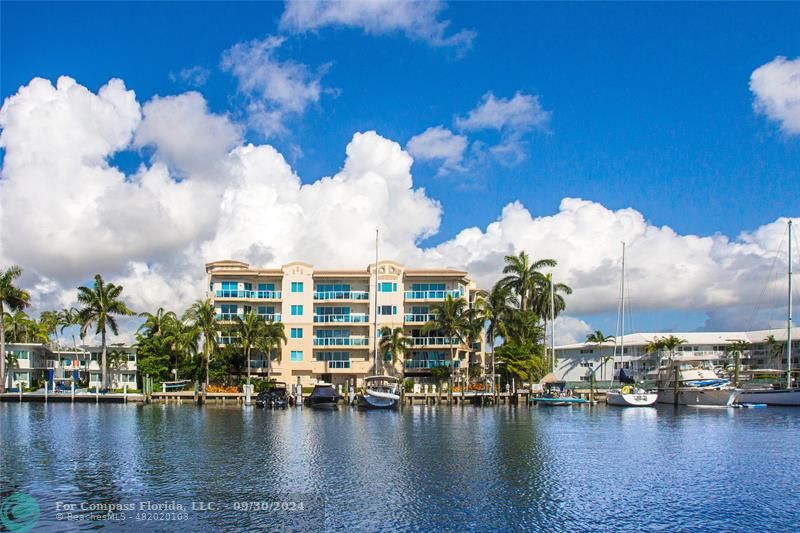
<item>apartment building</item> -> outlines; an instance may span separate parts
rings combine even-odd
[[[783,329],[730,332],[635,333],[616,338],[600,345],[595,343],[576,343],[556,347],[557,364],[556,375],[561,379],[571,382],[589,381],[593,369],[597,381],[608,381],[618,376],[620,370],[624,370],[626,375],[641,379],[654,379],[659,366],[664,363],[665,358],[673,356],[685,361],[723,369],[730,359],[729,350],[735,342],[744,342],[748,347],[741,357],[741,368],[746,375],[752,370],[785,371],[787,330]],[[647,345],[656,338],[671,336],[675,336],[685,341],[671,354],[664,351],[647,353]],[[792,347],[793,358],[792,369],[800,369],[800,340],[793,340]],[[793,339],[800,339],[800,328],[794,327],[792,333]]]
[[[13,367],[7,368],[6,384],[15,389],[22,383],[26,387],[30,387],[34,383],[42,383],[47,379],[53,387],[58,383],[80,382],[87,383],[89,387],[96,387],[101,385],[101,359],[102,349],[98,346],[83,346],[68,350],[64,349],[52,349],[44,344],[34,343],[6,343],[6,353],[12,356],[9,360],[14,362]],[[135,347],[124,345],[107,346],[107,364],[112,388],[123,388],[126,384],[129,389],[137,388],[137,355]]]
[[[430,319],[431,304],[443,301],[447,295],[473,302],[476,292],[475,285],[466,272],[452,269],[411,269],[392,261],[381,261],[359,270],[320,270],[307,263],[295,262],[273,269],[257,269],[241,261],[225,260],[207,263],[209,297],[213,300],[219,322],[229,324],[238,316],[254,311],[267,319],[284,323],[288,342],[282,347],[279,361],[273,356],[271,374],[278,382],[309,384],[322,380],[336,384],[354,381],[359,385],[362,378],[374,373],[373,357],[382,327],[401,328],[413,339],[413,349],[403,355],[393,367],[390,356],[379,363],[386,371],[424,381],[437,366],[452,366],[455,372],[466,372],[469,365],[483,363],[483,342],[467,347],[457,338],[447,338],[440,333],[424,331],[423,327]],[[266,374],[267,362],[265,354],[254,354],[251,363],[251,372]],[[237,338],[223,334],[219,339],[222,344],[237,343]],[[454,360],[448,359],[451,348],[455,351]]]

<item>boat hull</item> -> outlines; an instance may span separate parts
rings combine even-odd
[[[555,397],[536,397],[531,399],[531,402],[538,405],[549,406],[566,406],[575,404],[577,405],[589,403],[587,400],[581,398]]]
[[[310,402],[310,408],[318,410],[333,410],[338,409],[338,404],[334,401],[325,401],[323,402],[317,401]]]
[[[376,396],[368,393],[364,394],[358,394],[357,401],[358,407],[366,409],[391,409],[396,408],[399,404],[399,397],[396,399],[389,397]]]
[[[726,406],[732,405],[737,399],[740,391],[733,389],[689,389],[683,388],[678,391],[677,403],[675,400],[675,395],[673,390],[659,390],[657,396],[658,403],[668,404],[689,405],[695,405]]]
[[[746,390],[741,392],[737,401],[740,403],[764,404],[774,406],[800,406],[800,389],[779,389],[775,390],[767,389],[762,390]]]
[[[606,401],[608,405],[628,407],[645,407],[652,406],[658,401],[658,395],[654,393],[624,393],[616,391],[609,391],[606,397]]]

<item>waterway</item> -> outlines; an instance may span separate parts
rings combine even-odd
[[[664,406],[645,409],[577,406],[567,407],[511,407],[411,406],[398,411],[362,412],[347,408],[325,413],[303,408],[274,411],[229,406],[0,403],[0,498],[6,530],[22,530],[8,511],[16,502],[18,514],[34,519],[36,532],[97,529],[135,531],[368,530],[479,530],[608,531],[631,530],[688,531],[792,530],[800,519],[800,500],[797,444],[800,440],[800,408],[712,409]]]

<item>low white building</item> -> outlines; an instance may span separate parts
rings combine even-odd
[[[589,382],[594,369],[596,382],[609,381],[618,377],[620,369],[624,369],[625,374],[638,380],[652,379],[663,358],[671,355],[665,352],[647,353],[646,346],[657,338],[674,336],[686,341],[675,349],[675,354],[688,359],[706,361],[713,366],[722,366],[728,357],[730,345],[738,341],[749,343],[750,347],[744,352],[741,364],[743,370],[756,369],[786,370],[786,351],[787,329],[779,329],[742,332],[690,332],[634,333],[625,335],[624,339],[617,337],[610,341],[600,344],[588,342],[556,346],[557,367],[555,376],[567,382]],[[792,329],[792,368],[800,370],[800,326]]]

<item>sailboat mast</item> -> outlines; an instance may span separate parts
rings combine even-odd
[[[379,339],[378,332],[378,296],[379,288],[378,265],[378,255],[379,233],[378,227],[376,229],[375,236],[375,265],[374,269],[375,273],[375,279],[374,314],[374,331],[375,331],[373,339],[374,346],[373,363],[373,375],[377,375],[378,371],[378,343]]]
[[[793,305],[792,300],[792,275],[793,271],[792,264],[792,220],[788,220],[788,296],[787,341],[787,388],[791,388],[792,384],[791,378],[792,366],[792,309]]]
[[[621,361],[624,360],[624,337],[625,315],[625,308],[624,310],[625,302],[625,258],[626,244],[623,240],[622,245],[622,268],[621,291],[621,344],[620,355]]]
[[[555,317],[554,294],[554,283],[552,274],[550,274],[550,307],[551,335],[551,357],[552,371],[554,374],[556,369],[555,356]]]

